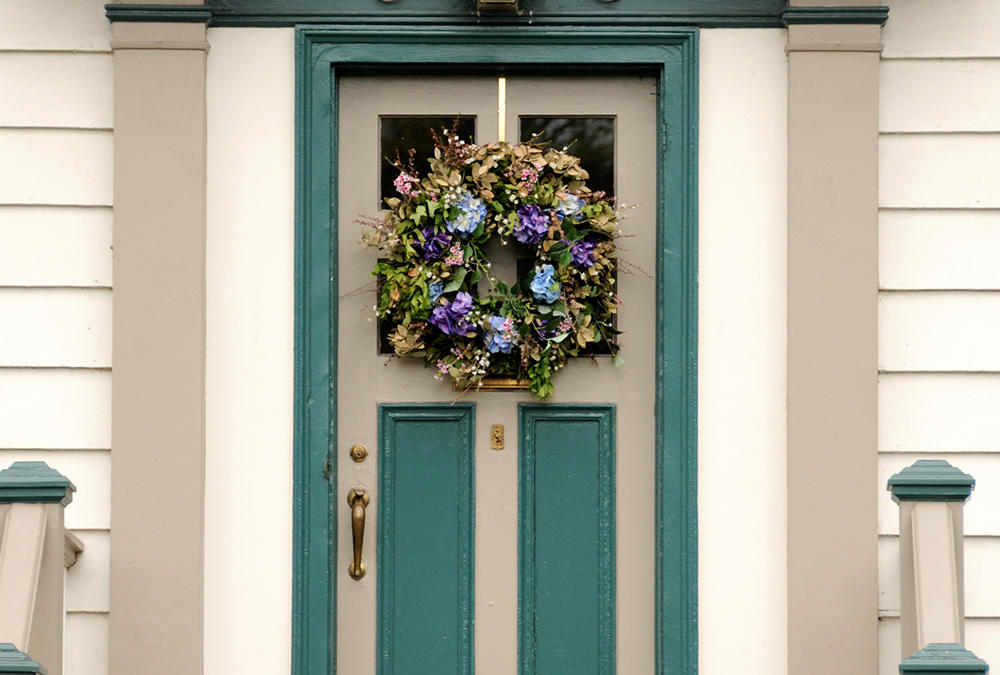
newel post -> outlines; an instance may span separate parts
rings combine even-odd
[[[899,540],[902,662],[899,667],[901,674],[920,673],[924,675],[985,672],[989,669],[986,663],[964,648],[964,506],[976,483],[972,477],[943,460],[920,460],[889,478],[888,487],[900,509],[900,536]]]
[[[64,607],[63,603],[67,539],[64,527],[64,508],[71,500],[75,487],[67,478],[42,462],[16,462],[0,473],[0,675],[8,673],[44,673],[62,675],[62,659]]]

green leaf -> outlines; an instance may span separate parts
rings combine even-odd
[[[467,273],[467,269],[463,267],[456,270],[448,284],[444,287],[442,292],[446,293],[458,290],[461,286],[464,279]]]
[[[472,273],[469,278],[469,284],[475,284],[481,279],[482,275],[482,271],[477,268]]]
[[[552,313],[553,307],[549,305],[540,304],[537,308],[538,313],[545,315]]]
[[[427,202],[427,211],[429,216],[433,217],[438,207],[438,202],[432,200]]]

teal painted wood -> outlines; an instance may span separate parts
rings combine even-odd
[[[783,25],[806,24],[873,24],[884,25],[888,18],[890,8],[883,6],[871,6],[867,7],[788,7],[782,14]]]
[[[59,503],[67,506],[72,500],[72,493],[77,490],[70,480],[41,461],[21,461],[14,463],[8,468],[0,472],[0,503]]]
[[[433,403],[429,404],[380,404],[379,412],[378,575],[378,674],[385,675],[401,672],[469,675],[473,672],[474,504],[474,404]]]
[[[335,373],[330,345],[335,343],[336,290],[334,286],[336,258],[330,234],[336,199],[336,118],[332,114],[338,67],[377,68],[402,62],[426,72],[448,72],[458,67],[526,67],[553,73],[583,65],[650,68],[660,71],[658,136],[656,425],[657,485],[657,673],[697,673],[697,513],[696,509],[697,255],[697,91],[698,29],[629,24],[610,27],[423,26],[418,32],[407,26],[342,25],[297,27],[297,210],[296,495],[295,612],[293,616],[293,671],[304,675],[333,672],[334,623],[331,610],[320,612],[319,589],[332,594],[328,565],[322,566],[318,552],[331,556],[335,553],[330,523],[329,484],[316,484],[336,433],[333,425]],[[329,398],[317,399],[321,386],[311,367],[325,368],[331,379]]]
[[[336,237],[331,236],[331,205],[336,199],[336,168],[332,162],[332,138],[336,137],[335,103],[332,72],[328,64],[318,64],[311,60],[310,48],[301,41],[296,44],[296,169],[294,414],[293,587],[292,674],[296,675],[321,675],[336,672],[335,608],[336,586],[332,565],[338,554],[334,529],[336,471],[336,357],[337,316]],[[316,129],[324,130],[328,143],[314,147],[312,143]]]
[[[46,675],[47,672],[45,668],[20,651],[12,643],[0,643],[0,675],[22,675],[27,673],[31,673],[41,675]]]
[[[989,668],[988,664],[973,653],[956,643],[931,643],[900,663],[899,668],[900,675],[906,675],[910,673],[918,673],[922,675],[955,675],[959,674],[974,675],[988,672]]]
[[[887,485],[895,502],[906,501],[953,501],[964,502],[969,498],[975,486],[975,479],[944,460],[919,460],[890,477]]]
[[[108,19],[113,22],[166,22],[189,23],[209,23],[213,17],[213,8],[197,5],[143,5],[139,4],[131,5],[110,3],[105,6],[105,12]]]
[[[518,575],[518,659],[520,675],[560,673],[611,675],[615,672],[615,414],[614,405],[573,405],[519,404]]]
[[[454,25],[504,24],[511,25],[618,25],[630,23],[641,25],[721,27],[780,27],[785,0],[632,0],[626,3],[605,2],[596,0],[521,0],[522,11],[517,14],[502,12],[476,12],[473,0],[408,0],[404,3],[390,3],[373,0],[338,0],[334,3],[324,0],[212,0],[205,6],[186,6],[119,4],[106,4],[106,13],[110,21],[192,21],[194,16],[209,13],[212,26],[285,26],[328,23],[393,24],[444,23]]]

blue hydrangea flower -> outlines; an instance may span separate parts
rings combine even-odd
[[[433,282],[428,287],[428,296],[432,304],[435,303],[442,294],[443,290],[443,282]]]
[[[505,354],[509,354],[517,336],[512,319],[494,315],[489,318],[490,330],[483,334],[483,339],[486,344],[487,350],[491,353],[501,352]]]
[[[458,215],[453,219],[446,219],[446,226],[449,231],[458,233],[463,239],[476,230],[486,217],[487,209],[483,201],[474,197],[469,191],[464,191],[456,205],[459,211]]]
[[[514,228],[513,233],[516,240],[525,244],[539,244],[548,232],[550,221],[549,216],[538,206],[534,204],[521,205],[517,212],[518,222]]]
[[[565,199],[557,198],[554,207],[555,212],[562,218],[572,217],[578,215],[587,203],[581,198],[572,194],[567,194]]]
[[[535,275],[530,285],[530,289],[537,300],[549,303],[555,302],[560,296],[560,284],[553,279],[555,271],[552,265],[546,264],[536,269]]]

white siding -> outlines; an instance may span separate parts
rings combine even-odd
[[[0,367],[11,366],[108,368],[111,364],[111,317],[112,301],[110,289],[48,288],[0,288],[0,314],[6,326],[0,334]]]
[[[107,606],[111,460],[110,446],[112,123],[112,68],[109,42],[112,28],[104,15],[103,0],[3,0],[0,4],[0,188],[0,452],[0,469],[20,460],[41,460],[68,476],[79,489],[66,511],[66,526],[77,530],[86,547],[66,579],[65,675],[107,675]]]
[[[699,226],[699,484],[699,673],[717,675],[741,672],[784,674],[787,669],[786,519],[785,352],[786,339],[787,71],[784,31],[702,30],[700,51]],[[733,101],[739,101],[740,114],[733,115]]]
[[[1000,210],[936,209],[904,210],[883,209],[880,214],[879,276],[881,288],[900,290],[932,289],[1000,290],[1000,265],[997,257],[1000,252]]]
[[[888,476],[922,458],[943,458],[974,476],[978,485],[965,509],[967,646],[995,667],[1000,661],[1000,581],[994,572],[1000,563],[1000,378],[1000,264],[1000,76],[1000,15],[995,0],[893,0],[885,33],[880,88],[880,175],[879,430],[880,674],[896,673],[899,660],[898,509],[885,489]]]

